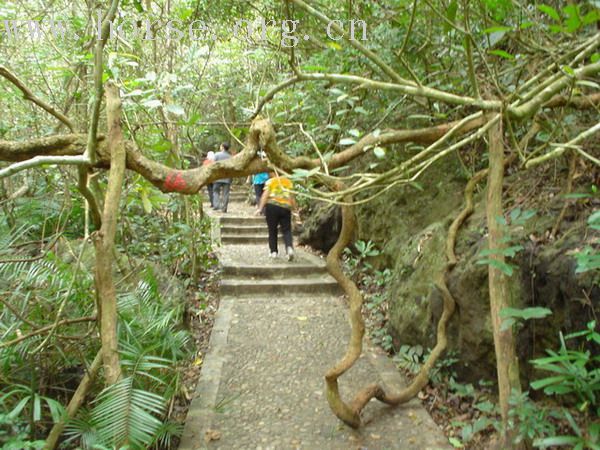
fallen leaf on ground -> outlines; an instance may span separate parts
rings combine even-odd
[[[205,432],[205,440],[207,443],[212,441],[219,440],[221,436],[221,434],[220,432],[215,430],[210,429]]]

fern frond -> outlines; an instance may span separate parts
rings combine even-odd
[[[133,387],[133,377],[127,377],[103,390],[94,402],[95,404],[91,414],[92,422],[95,426],[101,443],[111,445],[119,445],[125,442],[136,448],[147,448],[153,440],[155,434],[161,425],[161,421],[157,418],[163,415],[165,411],[165,403],[163,398],[156,394]]]

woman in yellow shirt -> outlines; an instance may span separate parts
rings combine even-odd
[[[294,255],[291,226],[292,210],[296,206],[294,197],[292,192],[293,188],[293,184],[290,179],[272,172],[269,179],[265,184],[264,191],[255,214],[260,214],[264,207],[268,229],[270,257],[275,259],[278,255],[278,242],[277,235],[278,229],[280,226],[286,248],[287,259],[292,262]]]

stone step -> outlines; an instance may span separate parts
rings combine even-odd
[[[254,225],[227,225],[221,226],[221,236],[230,236],[247,235],[254,236],[258,235],[263,236],[268,234],[268,230],[266,224],[260,225],[256,224]]]
[[[217,217],[221,226],[236,225],[265,225],[265,220],[264,216],[238,216],[225,215]]]
[[[247,194],[243,193],[234,193],[229,195],[231,196],[229,197],[230,201],[233,200],[246,200],[250,197]]]
[[[286,296],[298,294],[325,295],[339,295],[343,292],[335,280],[329,276],[322,276],[320,277],[296,278],[288,278],[280,280],[275,279],[269,280],[262,279],[258,280],[251,280],[240,278],[226,278],[221,280],[220,289],[221,296],[229,295],[234,296],[255,295],[286,295]]]
[[[221,235],[221,245],[268,245],[268,234],[264,234],[262,235]],[[283,240],[281,236],[279,236],[279,242],[283,245]]]
[[[320,266],[299,262],[284,265],[273,262],[261,266],[255,265],[247,265],[243,266],[237,265],[223,265],[222,272],[224,277],[231,277],[241,279],[249,279],[253,281],[264,279],[272,279],[295,278],[313,276],[326,276],[327,272],[325,266]],[[258,258],[263,258],[267,261],[267,257],[261,254]]]

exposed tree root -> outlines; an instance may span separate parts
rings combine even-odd
[[[447,262],[435,281],[443,299],[443,311],[437,325],[437,342],[421,369],[409,386],[397,393],[387,393],[379,384],[372,384],[358,392],[350,403],[346,403],[340,396],[338,385],[338,378],[351,368],[361,354],[365,327],[361,311],[363,299],[360,291],[354,283],[343,273],[340,261],[343,250],[351,242],[356,226],[356,219],[352,206],[342,206],[342,227],[338,240],[327,256],[327,269],[349,296],[350,318],[352,329],[350,341],[345,356],[325,374],[328,402],[335,415],[346,424],[354,428],[360,427],[361,423],[360,412],[373,397],[392,406],[408,402],[418,394],[429,382],[429,374],[447,346],[447,324],[454,312],[456,303],[447,286],[447,277],[457,262],[455,248],[458,231],[474,210],[473,195],[475,186],[488,175],[488,169],[484,169],[473,176],[466,185],[464,195],[465,203],[463,208],[450,226],[446,242],[446,254]],[[329,187],[340,191],[343,187],[339,184]],[[506,163],[514,160],[513,156]]]
[[[566,183],[565,190],[566,196],[572,192],[573,184],[573,179],[575,174],[576,164],[578,157],[577,153],[572,152],[571,156],[569,160],[569,170]],[[560,228],[562,222],[570,205],[569,199],[567,200],[564,205],[554,225],[550,234],[551,239],[555,238]]]

